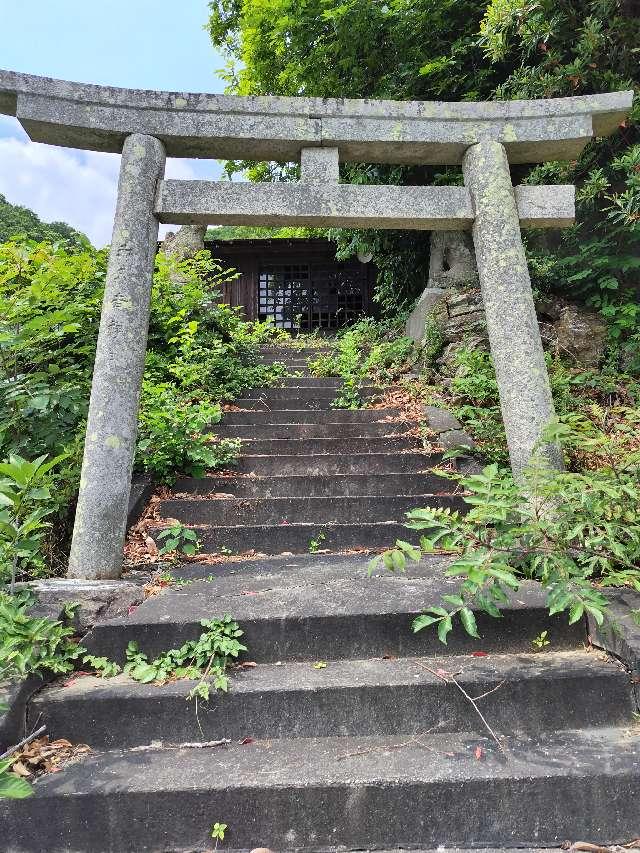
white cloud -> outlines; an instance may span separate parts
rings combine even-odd
[[[80,151],[50,146],[11,136],[0,139],[0,191],[11,203],[26,206],[33,210],[45,221],[64,221],[86,234],[96,246],[101,247],[110,242],[115,207],[120,155]],[[166,175],[173,178],[192,179],[207,166],[192,161],[170,159],[167,163]]]

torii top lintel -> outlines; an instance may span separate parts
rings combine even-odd
[[[613,133],[632,107],[632,91],[542,100],[455,103],[258,96],[245,97],[126,89],[70,82],[0,70],[0,113],[16,116],[33,141],[97,151],[120,152],[125,138],[132,133],[150,134],[162,140],[170,157],[228,158],[287,161],[298,160],[302,148],[318,146],[337,147],[343,161],[407,164],[459,165],[467,147],[486,138],[504,143],[511,163],[529,163],[575,158],[592,137]]]

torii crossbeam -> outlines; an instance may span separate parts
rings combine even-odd
[[[632,108],[632,91],[537,101],[459,103],[230,96],[135,90],[80,84],[0,70],[0,113],[16,116],[32,141],[122,154],[117,203],[94,370],[82,472],[68,575],[87,578],[112,578],[120,576],[146,344],[153,267],[159,222],[385,228],[428,230],[471,229],[512,468],[517,477],[522,472],[554,411],[520,227],[565,227],[574,219],[574,191],[572,186],[512,186],[509,164],[575,159],[592,137],[612,134]],[[164,180],[165,156],[301,162],[301,183],[255,185],[224,182]],[[462,165],[465,187],[359,186],[339,184],[339,161],[400,164]],[[541,450],[549,465],[561,465],[557,447]]]

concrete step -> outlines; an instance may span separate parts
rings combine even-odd
[[[478,846],[557,846],[567,838],[596,838],[599,844],[621,843],[637,836],[640,789],[640,740],[624,729],[601,728],[508,738],[504,756],[490,739],[472,732],[375,737],[266,740],[206,749],[156,749],[99,753],[38,781],[34,798],[0,803],[7,852],[42,850],[43,831],[49,853],[74,850],[86,853],[117,853],[210,849],[210,825],[216,820],[228,823],[228,843],[241,850],[261,846],[306,850]],[[425,730],[438,722],[424,719]]]
[[[333,351],[331,346],[323,347],[315,347],[310,347],[293,348],[289,347],[277,347],[265,348],[260,351],[261,358],[277,358],[288,359],[316,357],[322,354],[329,354]]]
[[[359,424],[374,423],[398,416],[398,411],[393,409],[365,409],[351,410],[335,409],[321,410],[299,409],[275,409],[271,408],[267,410],[251,411],[229,411],[224,413],[223,420],[220,426],[232,425],[263,424],[292,424],[296,423],[305,424]],[[402,428],[406,422],[387,422],[392,427]]]
[[[283,424],[271,424],[267,423],[242,425],[238,424],[228,424],[224,422],[212,428],[218,436],[225,438],[238,438],[255,440],[272,438],[281,439],[350,438],[382,438],[391,434],[396,434],[406,432],[410,425],[406,423],[379,423],[373,422],[365,423]]]
[[[356,437],[354,438],[281,438],[250,440],[243,440],[241,451],[242,455],[253,456],[267,455],[276,457],[297,455],[308,456],[328,454],[366,454],[399,453],[406,450],[419,450],[422,446],[420,440],[414,437],[381,438],[377,437]]]
[[[304,496],[254,499],[214,498],[207,500],[200,498],[162,500],[157,507],[161,518],[177,519],[186,526],[210,525],[217,526],[245,526],[294,524],[305,525],[341,524],[346,525],[393,521],[402,522],[407,512],[418,507],[444,507],[464,512],[466,505],[461,497],[446,495],[422,495],[404,496],[336,496],[308,497]]]
[[[275,409],[296,412],[303,410],[311,410],[329,412],[334,410],[333,403],[336,395],[321,396],[315,395],[311,397],[301,396],[288,398],[270,399],[263,397],[247,397],[234,400],[232,404],[243,410],[251,410],[257,412],[263,412]],[[375,395],[365,395],[361,396],[365,405],[374,402],[378,399]]]
[[[274,356],[262,356],[261,361],[264,365],[282,364],[292,372],[298,370],[298,369],[307,370],[309,361],[317,357],[315,356],[310,358],[304,357]]]
[[[146,600],[130,616],[98,623],[85,641],[96,653],[121,661],[128,641],[136,640],[144,651],[154,656],[200,635],[200,620],[231,614],[243,628],[248,660],[264,663],[289,660],[312,661],[393,655],[398,657],[471,653],[476,651],[521,653],[533,651],[532,640],[547,629],[553,652],[577,647],[586,636],[582,625],[569,626],[565,617],[548,617],[544,596],[538,586],[527,582],[502,610],[502,618],[497,620],[478,613],[478,630],[482,639],[472,639],[461,629],[451,633],[447,648],[438,641],[435,631],[411,632],[411,623],[416,614],[457,588],[457,582],[443,575],[450,559],[436,556],[408,566],[406,574],[395,575],[381,569],[371,578],[368,574],[369,558],[365,555],[305,555],[212,565],[192,564],[174,573],[195,579],[185,587],[172,589]],[[196,579],[211,573],[216,577],[210,581]],[[291,528],[286,526],[275,530],[283,535]]]
[[[327,400],[333,401],[340,389],[334,386],[324,386],[306,385],[306,379],[303,377],[296,380],[297,384],[284,387],[273,387],[257,389],[247,389],[244,399],[262,399],[269,402],[279,401],[289,403],[299,401]],[[368,385],[360,387],[359,392],[364,399],[369,399],[382,391],[381,387]],[[241,405],[236,399],[234,405]],[[278,408],[287,408],[287,406],[278,406]]]
[[[341,378],[327,377],[320,377],[305,376],[301,377],[288,377],[278,380],[276,387],[313,387],[330,389],[334,390],[343,386],[343,381]]]
[[[213,527],[195,527],[203,554],[230,554],[239,555],[253,553],[270,555],[311,553],[314,547],[335,552],[354,550],[378,550],[391,547],[397,538],[406,538],[407,530],[403,524],[390,521],[343,523],[324,523],[315,521],[311,523],[224,525],[217,524]],[[150,528],[150,535],[155,538],[163,528]]]
[[[199,703],[198,717],[185,697],[197,682],[180,680],[162,686],[137,684],[123,675],[112,679],[82,678],[65,685],[58,683],[42,691],[30,707],[30,723],[46,724],[49,736],[87,744],[97,750],[135,747],[158,741],[180,743],[197,741],[325,737],[358,737],[415,734],[417,721],[441,722],[437,731],[487,733],[479,716],[459,689],[436,675],[438,669],[456,673],[457,682],[473,697],[488,694],[480,703],[482,711],[496,733],[524,732],[529,733],[577,728],[627,725],[632,709],[628,675],[619,664],[583,650],[543,654],[468,656],[330,661],[321,669],[309,663],[264,664],[232,674],[229,693],[215,693],[209,702]],[[127,726],[113,726],[114,720],[127,720]]]
[[[178,478],[173,487],[173,497],[179,497],[185,494],[207,496],[213,494],[231,495],[237,498],[279,498],[293,496],[320,497],[341,497],[375,495],[417,495],[444,492],[453,488],[452,481],[432,473],[418,474],[402,474],[349,475],[337,474],[326,476],[293,475],[289,476],[253,477],[244,476],[230,477],[211,476],[200,479],[185,477]]]
[[[442,457],[438,454],[400,452],[390,453],[352,453],[340,452],[309,455],[251,455],[245,450],[234,466],[234,470],[244,474],[253,474],[257,476],[290,475],[326,476],[334,474],[367,474],[417,472],[426,471],[439,463]]]

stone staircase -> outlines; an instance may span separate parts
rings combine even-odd
[[[227,414],[221,433],[247,439],[239,470],[248,476],[181,480],[161,512],[197,527],[206,550],[256,550],[268,555],[237,562],[183,565],[176,574],[192,582],[149,599],[127,617],[98,623],[86,642],[94,651],[120,661],[131,639],[151,656],[199,635],[199,620],[229,613],[241,624],[251,665],[233,674],[230,691],[197,706],[184,700],[192,683],[177,681],[161,687],[87,677],[45,688],[29,706],[29,722],[44,721],[52,735],[90,744],[91,756],[39,781],[35,798],[0,806],[0,847],[3,851],[196,853],[214,848],[208,830],[215,821],[229,824],[222,850],[324,851],[459,848],[546,848],[577,838],[602,843],[630,841],[640,835],[640,737],[632,725],[633,701],[629,674],[617,660],[585,647],[586,626],[548,617],[538,587],[526,584],[503,608],[500,621],[477,616],[481,641],[455,631],[445,648],[429,630],[414,634],[409,627],[415,614],[456,587],[444,574],[447,558],[435,556],[396,576],[380,570],[369,578],[367,555],[344,550],[387,545],[408,532],[397,523],[405,509],[434,502],[458,505],[443,481],[424,471],[431,463],[411,440],[386,437],[401,430],[382,410],[331,411],[335,383],[294,376],[281,390],[271,389],[251,397],[251,410]],[[543,630],[549,631],[550,647],[535,654],[531,642]],[[322,546],[341,553],[309,553],[309,542],[324,531]],[[298,356],[288,366],[305,366]]]
[[[265,359],[285,363],[291,375],[275,387],[259,390],[234,402],[239,411],[229,411],[215,432],[222,437],[243,439],[238,477],[181,478],[175,485],[174,496],[159,505],[160,515],[196,528],[204,552],[242,553],[251,550],[265,554],[308,553],[310,549],[339,550],[387,547],[407,531],[398,523],[412,507],[428,505],[462,508],[463,501],[452,493],[451,481],[428,472],[440,457],[423,453],[419,439],[405,434],[411,425],[400,420],[396,409],[337,410],[331,408],[341,383],[339,379],[310,377],[305,364],[318,351],[282,349],[265,353]],[[363,388],[363,396],[374,397],[376,388]]]

